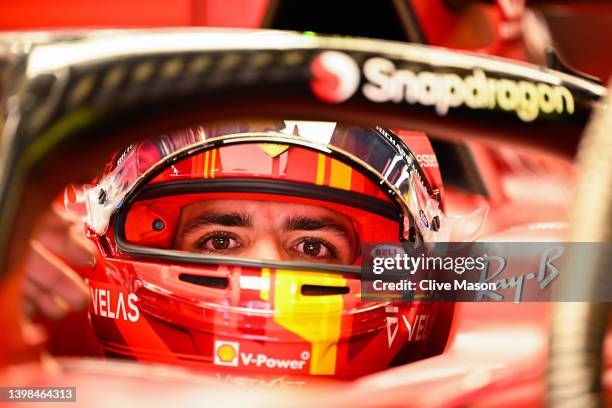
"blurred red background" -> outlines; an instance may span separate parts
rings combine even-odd
[[[57,0],[53,1],[25,0],[14,2],[5,0],[0,3],[0,30],[60,29],[71,28],[150,27],[210,26],[225,27],[260,27],[270,0],[132,0],[128,1],[106,0]],[[565,61],[574,68],[606,80],[612,73],[612,55],[607,48],[612,38],[612,2],[600,0],[527,0],[527,5],[540,11],[550,31],[553,45]],[[444,2],[435,0],[411,0],[418,15],[425,9],[434,9],[431,4]],[[325,10],[332,6],[319,1],[311,1],[312,7],[320,7]],[[482,27],[473,27],[477,32]],[[541,58],[534,61],[542,64]],[[372,2],[373,7],[381,4]],[[453,0],[453,4],[462,2]]]

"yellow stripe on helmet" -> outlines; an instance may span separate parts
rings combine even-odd
[[[325,181],[325,177],[326,163],[327,156],[323,154],[319,153],[318,152],[317,159],[317,171],[315,183],[318,185],[323,185]]]
[[[288,270],[277,270],[275,275],[274,302],[276,314],[275,321],[283,327],[310,342],[311,346],[310,374],[329,375],[334,374],[336,369],[337,345],[340,336],[343,305],[343,295],[307,296],[302,295],[301,291],[302,285],[341,286],[346,286],[346,279],[330,274],[311,272],[299,272]]]
[[[352,171],[351,167],[337,160],[333,159],[331,161],[330,175],[329,186],[332,187],[345,190],[351,190],[351,183]]]

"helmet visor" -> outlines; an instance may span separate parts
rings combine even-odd
[[[378,192],[397,207],[402,219],[400,227],[403,240],[409,237],[408,229],[413,226],[426,240],[433,218],[441,213],[440,206],[415,157],[397,136],[383,129],[348,126],[328,122],[279,121],[275,122],[253,122],[192,128],[156,138],[129,148],[117,159],[110,170],[97,184],[68,195],[68,207],[77,208],[77,215],[97,233],[102,234],[107,230],[111,217],[139,191],[167,168],[179,162],[184,158],[203,152],[200,178],[216,179],[215,155],[204,153],[217,148],[234,145],[255,144],[264,147],[270,157],[280,154],[274,149],[285,149],[291,145],[323,154],[357,171],[378,186]],[[269,169],[263,167],[254,172],[252,166],[256,161],[250,156],[236,156],[250,167],[244,174],[265,174]],[[319,180],[315,177],[314,184],[323,185],[328,173],[319,173]],[[227,178],[240,178],[239,166],[235,165],[233,174],[223,175]],[[323,162],[316,161],[312,168],[324,166]],[[341,185],[342,177],[330,177],[338,181]],[[178,173],[189,174],[176,166]]]

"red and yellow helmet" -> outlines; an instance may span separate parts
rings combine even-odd
[[[435,241],[444,229],[439,172],[434,175],[435,157],[425,135],[399,136],[387,129],[350,126],[325,122],[281,121],[213,125],[192,128],[132,145],[115,158],[95,185],[66,190],[67,210],[80,216],[98,249],[95,265],[85,274],[92,294],[90,313],[95,332],[107,356],[171,363],[208,369],[224,375],[271,376],[279,375],[356,377],[441,352],[447,331],[449,319],[439,318],[450,309],[444,305],[416,302],[374,302],[360,298],[361,242]],[[271,210],[262,222],[266,225],[289,225],[298,230],[298,245],[282,247],[280,256],[258,257],[242,251],[266,241],[260,236],[246,243],[215,231],[214,238],[199,237],[189,247],[182,244],[187,232],[215,222],[231,230],[256,222],[238,214],[251,207]],[[342,235],[353,244],[345,257],[331,257],[333,245],[305,236],[330,229],[328,217],[304,221],[300,208],[335,214],[349,233]],[[294,217],[283,221],[286,208],[293,209]],[[406,141],[419,148],[412,152]],[[265,232],[275,236],[277,229]],[[197,218],[190,216],[198,208]]]

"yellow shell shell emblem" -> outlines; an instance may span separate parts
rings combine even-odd
[[[218,348],[217,353],[218,358],[223,362],[230,362],[234,360],[236,356],[236,351],[234,347],[228,344],[224,344]]]

